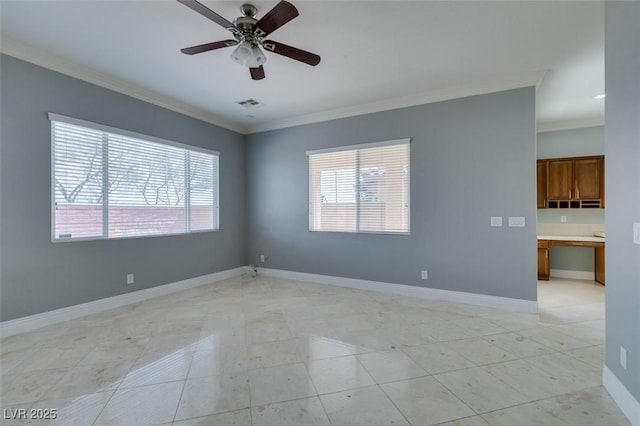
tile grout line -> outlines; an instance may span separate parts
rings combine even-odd
[[[131,365],[126,374],[124,374],[122,380],[118,384],[109,398],[91,424],[94,426],[98,419],[102,414],[107,406],[111,401],[116,394],[120,389],[126,378],[132,370],[136,363],[143,355],[145,350],[148,346],[150,342],[147,342],[144,348],[134,360]],[[127,387],[122,389],[128,389]],[[143,386],[145,385],[140,385]]]
[[[396,409],[405,419],[410,426],[412,426],[412,422],[409,419],[396,404],[393,400],[384,390],[381,385],[382,384],[377,384],[378,387],[381,391],[386,397],[393,405]],[[428,376],[424,376],[422,377],[426,377]]]
[[[176,419],[177,415],[183,395],[184,395],[184,391],[186,387],[186,383],[189,377],[190,372],[193,365],[193,360],[195,356],[196,352],[197,351],[193,351],[191,354],[189,367],[187,371],[179,397],[177,401],[176,406],[173,417],[171,422],[172,424],[176,422]]]

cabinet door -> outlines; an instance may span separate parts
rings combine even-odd
[[[569,159],[570,160],[554,160],[548,162],[548,170],[547,195],[549,200],[568,200],[572,199],[573,191],[573,161]]]
[[[598,200],[602,198],[603,166],[603,158],[586,158],[584,159],[576,159],[574,168],[575,180],[575,190],[574,199],[583,200]]]
[[[596,281],[604,285],[605,283],[605,247],[596,247],[595,250],[595,281]]]
[[[549,248],[541,248],[539,247],[537,251],[538,253],[538,280],[550,280],[550,267],[549,252]]]
[[[547,208],[547,161],[539,160],[537,162],[537,208]]]

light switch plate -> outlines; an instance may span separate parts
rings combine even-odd
[[[490,219],[491,228],[492,227],[501,227],[503,226],[502,221],[502,216],[492,216]]]
[[[640,244],[640,223],[634,223],[633,226],[633,240],[634,244]]]
[[[525,217],[509,217],[508,220],[508,226],[511,227],[525,227]]]

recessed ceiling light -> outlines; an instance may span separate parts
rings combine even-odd
[[[593,97],[598,100],[604,99],[606,95],[604,94],[599,94]]]

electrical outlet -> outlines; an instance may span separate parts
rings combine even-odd
[[[490,226],[493,227],[502,227],[502,216],[494,216],[490,217]]]
[[[560,219],[561,223],[566,223],[567,221],[567,216],[562,215],[561,217],[560,215]]]
[[[634,223],[633,226],[633,243],[636,244],[640,244],[640,223]]]
[[[421,273],[421,279],[423,280],[427,280],[428,278],[428,271],[426,270],[422,270]]]
[[[133,284],[134,282],[134,275],[132,272],[131,274],[127,274],[127,284]]]
[[[265,262],[265,256],[266,255],[262,254],[260,256],[260,262]]]
[[[627,368],[627,350],[622,346],[620,346],[620,362],[621,366],[625,369]]]

